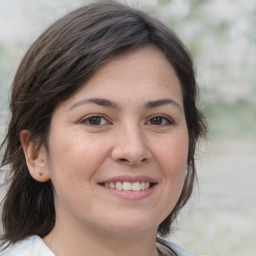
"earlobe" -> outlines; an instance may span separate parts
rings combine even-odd
[[[50,178],[49,172],[47,164],[47,157],[46,150],[44,146],[39,147],[38,143],[32,140],[31,141],[30,131],[28,130],[22,130],[20,134],[20,139],[25,157],[27,166],[31,176],[36,180],[40,182],[44,182],[49,180]]]

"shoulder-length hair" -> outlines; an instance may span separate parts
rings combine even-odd
[[[34,180],[29,174],[20,140],[20,132],[25,129],[29,130],[31,135],[30,139],[36,141],[41,145],[46,145],[51,117],[57,105],[74,95],[93,75],[102,65],[119,55],[135,50],[149,44],[154,45],[163,52],[173,67],[180,81],[182,87],[185,115],[189,136],[189,151],[187,159],[187,167],[186,176],[182,192],[176,206],[169,215],[159,226],[158,231],[160,235],[165,236],[171,231],[171,225],[181,209],[186,203],[191,195],[196,174],[195,162],[194,158],[197,140],[206,133],[206,129],[203,118],[196,105],[198,89],[195,78],[195,74],[192,60],[187,50],[172,30],[158,20],[143,12],[122,4],[111,1],[105,1],[84,6],[66,15],[51,26],[34,42],[25,55],[18,69],[13,82],[10,107],[11,111],[11,118],[6,136],[0,149],[5,150],[1,166],[10,166],[10,185],[4,200],[2,217],[4,232],[2,239],[4,244],[15,243],[30,235],[46,236],[55,225],[55,213],[53,192],[51,181],[41,183]]]

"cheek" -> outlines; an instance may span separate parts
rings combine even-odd
[[[161,167],[163,174],[164,179],[164,183],[166,183],[166,188],[174,197],[178,197],[183,187],[185,176],[187,163],[188,149],[188,137],[186,132],[181,132],[183,133],[178,133],[173,136],[171,136],[164,141],[162,146],[158,146],[155,151],[158,157],[158,162]]]
[[[162,171],[163,176],[161,190],[161,196],[162,200],[161,209],[162,214],[161,216],[163,221],[167,217],[174,208],[180,196],[184,183],[185,178],[187,161],[188,147],[188,138],[185,133],[176,134],[167,138],[160,147],[158,143],[158,147],[155,151],[157,155],[158,163]]]
[[[171,136],[165,140],[163,141],[162,145],[158,145],[156,149],[156,154],[157,154],[159,159],[160,159],[161,164],[165,166],[164,170],[168,169],[172,172],[175,172],[181,170],[185,170],[187,162],[188,150],[188,137],[186,133],[181,133],[180,135],[174,136],[176,135]]]
[[[88,195],[91,185],[92,177],[101,163],[100,160],[100,155],[99,146],[86,138],[77,135],[63,137],[57,134],[52,134],[53,139],[49,147],[50,149],[49,170],[55,193],[55,202],[69,204],[73,207],[78,207],[83,199],[83,195]]]
[[[102,158],[104,158],[100,156],[103,155],[105,150],[104,143],[95,140],[89,136],[86,136],[81,133],[69,133],[73,136],[66,135],[60,136],[56,135],[51,144],[51,163],[57,167],[53,169],[61,167],[66,171],[71,173],[78,172],[84,173],[98,165]]]
[[[51,149],[50,156],[50,175],[56,194],[64,194],[68,196],[72,194],[75,198],[79,198],[81,194],[87,194],[89,189],[95,180],[93,178],[95,174],[107,157],[109,143],[102,138],[96,140],[95,136],[85,136],[84,132],[76,132],[63,134],[59,133],[52,134],[51,144],[49,148]],[[72,133],[72,137],[68,135]]]

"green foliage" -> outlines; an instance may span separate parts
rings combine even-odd
[[[168,4],[173,0],[158,0],[158,2],[160,5],[164,5]]]
[[[232,104],[223,101],[219,101],[212,104],[207,105],[204,112],[207,117],[209,124],[210,133],[210,137],[217,139],[228,139],[232,140],[247,139],[255,139],[256,123],[256,104],[252,104],[248,102],[244,101],[239,101]]]

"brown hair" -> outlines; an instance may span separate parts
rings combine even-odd
[[[194,158],[197,140],[207,131],[201,115],[196,106],[197,92],[193,63],[188,52],[173,31],[154,18],[143,12],[112,1],[106,1],[92,4],[82,7],[68,14],[49,27],[34,43],[26,53],[18,69],[13,82],[10,107],[12,114],[7,134],[1,147],[2,151],[5,147],[4,155],[1,166],[9,165],[11,183],[4,200],[2,217],[4,232],[2,237],[3,243],[14,243],[21,240],[30,235],[38,235],[42,237],[48,234],[52,229],[55,223],[55,216],[54,201],[51,182],[49,181],[42,183],[35,181],[29,174],[19,136],[21,131],[25,129],[30,130],[31,138],[41,144],[47,145],[47,136],[52,114],[58,104],[72,96],[95,72],[102,64],[123,53],[135,50],[148,44],[152,44],[158,47],[165,55],[172,65],[182,85],[184,110],[189,134],[189,151],[187,161],[187,173],[182,192],[177,204],[171,213],[160,225],[158,231],[163,237],[170,232],[170,227],[180,210],[184,206],[191,195],[196,174],[195,162]]]

